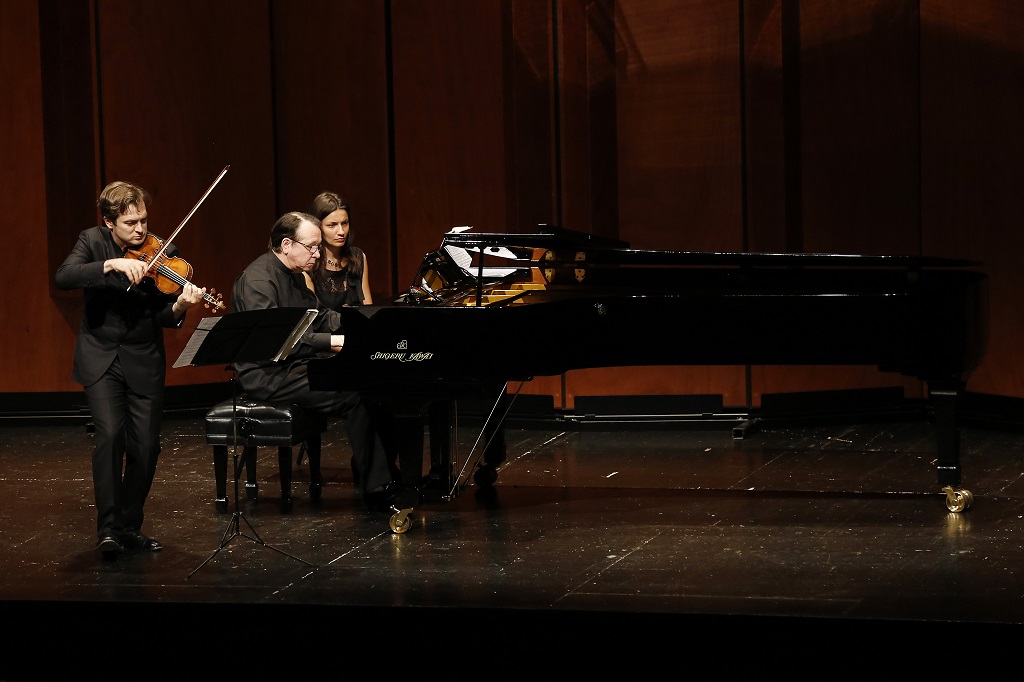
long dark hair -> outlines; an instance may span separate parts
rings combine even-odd
[[[364,257],[360,249],[352,245],[354,234],[350,224],[345,244],[339,255],[339,268],[345,271],[344,282],[339,282],[336,276],[328,273],[326,256],[322,256],[313,271],[309,273],[318,294],[332,306],[344,304],[349,305],[360,305],[363,300],[362,279],[364,271]],[[336,193],[325,191],[316,196],[309,212],[321,222],[329,215],[338,210],[345,210],[351,220],[351,212],[347,201]]]
[[[336,210],[345,210],[351,221],[351,210],[346,200],[336,193],[326,191],[321,193],[314,199],[310,212],[321,221]],[[361,259],[356,258],[353,250],[354,230],[350,224],[345,244],[339,256],[340,262],[343,266],[348,265],[354,272],[361,273],[362,265]]]

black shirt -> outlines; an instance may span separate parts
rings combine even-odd
[[[237,363],[236,367],[243,390],[254,395],[271,395],[296,364],[304,364],[314,357],[330,356],[330,335],[342,333],[340,315],[322,305],[318,298],[307,286],[303,274],[290,271],[271,249],[252,262],[234,281],[231,304],[231,312],[287,307],[297,307],[320,310],[317,317],[286,360],[278,363],[270,360],[253,363]]]

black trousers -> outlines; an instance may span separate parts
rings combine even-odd
[[[353,451],[353,463],[360,475],[359,481],[360,491],[365,493],[393,483],[393,473],[381,435],[387,424],[386,415],[382,414],[380,406],[363,401],[357,392],[335,391],[314,391],[310,389],[306,364],[295,364],[289,368],[289,372],[279,387],[271,394],[249,393],[254,398],[283,404],[292,403],[319,415],[343,417],[347,435]]]
[[[111,366],[97,382],[84,389],[95,430],[95,446],[92,458],[92,470],[99,536],[140,530],[144,519],[144,506],[154,479],[160,448],[160,427],[164,398],[163,386],[151,394],[136,393],[127,383],[119,360],[115,358]]]

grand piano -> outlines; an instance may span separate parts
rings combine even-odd
[[[542,225],[533,234],[480,233],[461,227],[445,234],[439,249],[426,255],[409,289],[390,305],[343,309],[346,343],[339,355],[309,364],[311,388],[356,390],[416,413],[429,404],[469,397],[494,398],[496,420],[506,384],[583,368],[652,365],[869,365],[919,379],[926,383],[937,443],[937,477],[950,512],[966,511],[973,499],[962,487],[957,402],[986,348],[986,278],[973,262],[958,259],[888,255],[729,253],[635,250],[627,242]]]

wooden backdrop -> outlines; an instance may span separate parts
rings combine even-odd
[[[376,302],[385,302],[408,286],[422,257],[455,225],[516,233],[543,222],[627,240],[636,248],[723,251],[824,252],[967,257],[981,261],[990,278],[989,353],[967,385],[970,392],[1024,398],[1022,331],[1019,209],[1024,103],[1024,5],[1003,0],[330,0],[178,0],[5,0],[0,6],[0,156],[4,176],[0,196],[8,258],[3,274],[0,394],[77,392],[69,367],[82,303],[80,293],[55,291],[52,276],[81,230],[98,222],[94,198],[109,180],[130,179],[152,191],[151,231],[165,236],[177,226],[224,166],[231,170],[176,239],[199,284],[228,294],[234,277],[265,248],[270,227],[281,212],[307,208],[314,194],[329,188],[349,198],[357,244],[367,251]],[[554,395],[557,407],[571,407],[576,395],[721,394],[726,406],[756,406],[766,393],[899,385],[913,397],[923,391],[917,382],[862,367],[753,367],[733,366],[589,370],[535,380],[526,391]],[[222,367],[171,369],[169,385],[188,386],[225,381]],[[187,329],[167,334],[172,359],[191,334]],[[700,320],[676,320],[683,334],[701,334]]]

